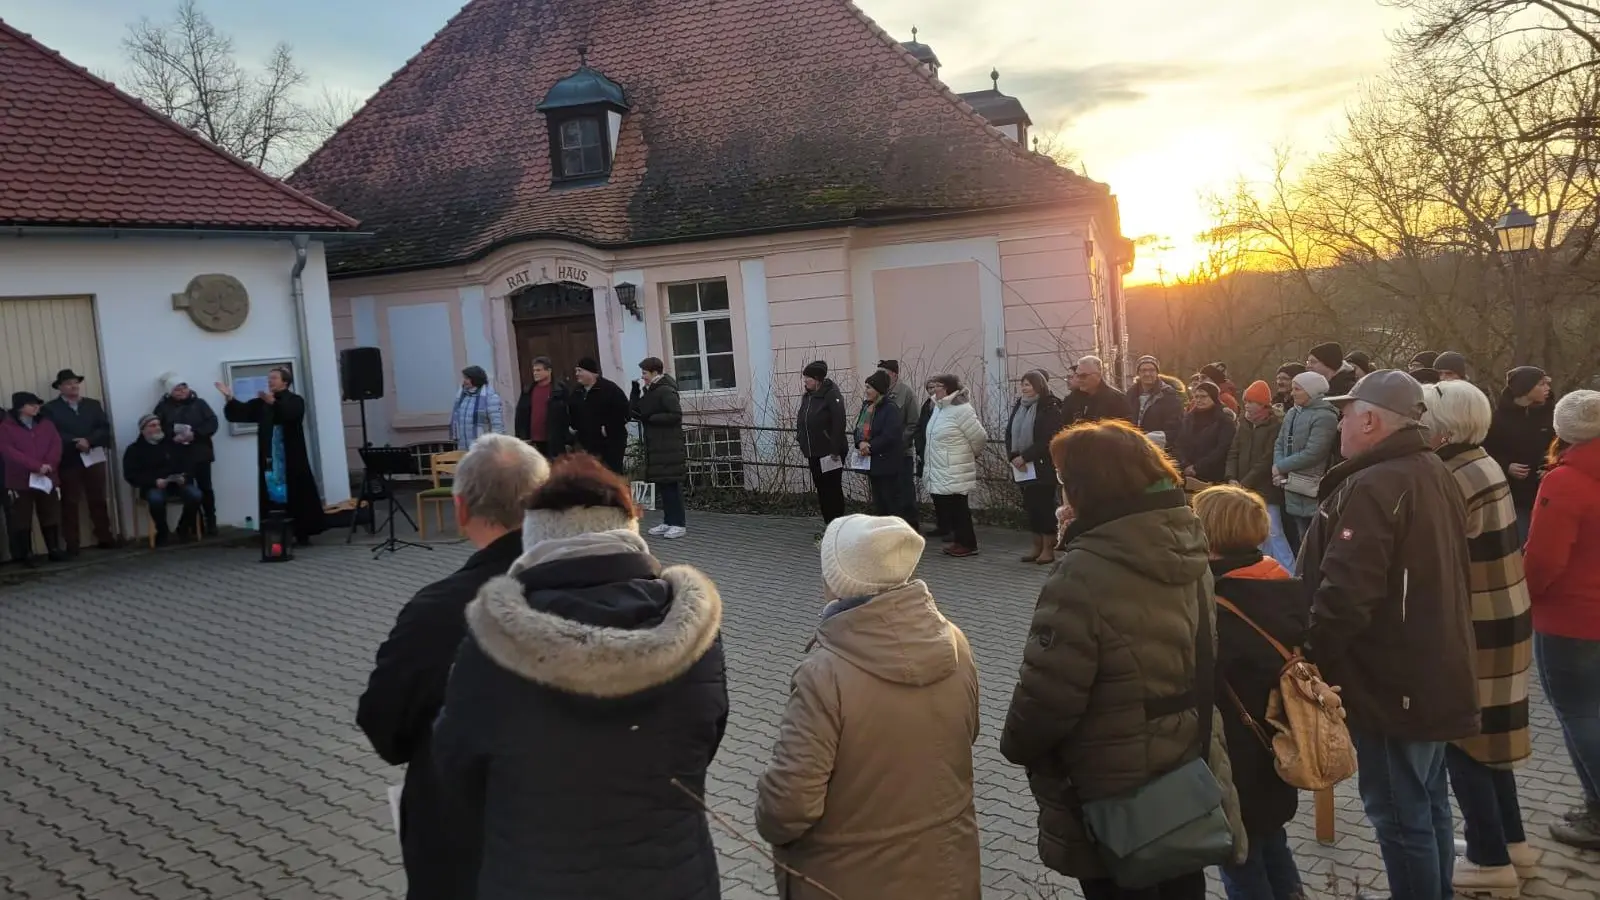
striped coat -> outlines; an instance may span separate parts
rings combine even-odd
[[[1476,668],[1482,719],[1482,734],[1455,743],[1481,764],[1502,770],[1525,761],[1532,753],[1529,725],[1528,679],[1532,660],[1532,622],[1530,600],[1518,538],[1515,507],[1504,471],[1479,445],[1447,445],[1438,452],[1460,488],[1468,509],[1467,530],[1470,564],[1472,616],[1477,648]]]

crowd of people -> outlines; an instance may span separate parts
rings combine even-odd
[[[1423,354],[1404,372],[1326,344],[1240,391],[1219,363],[1184,383],[1144,356],[1129,394],[1107,383],[1099,359],[1081,359],[1059,398],[1042,371],[1021,376],[1004,439],[1034,544],[1024,561],[1054,563],[1037,600],[999,749],[1025,771],[1039,809],[1039,858],[1091,898],[1200,898],[1213,865],[1232,900],[1290,900],[1305,894],[1285,828],[1299,803],[1267,731],[1286,726],[1279,680],[1287,657],[1315,664],[1323,710],[1341,720],[1358,767],[1358,788],[1396,900],[1443,900],[1457,893],[1514,896],[1539,863],[1527,840],[1512,770],[1532,757],[1527,678],[1536,670],[1559,721],[1584,800],[1549,832],[1573,847],[1600,848],[1600,567],[1587,564],[1600,542],[1600,392],[1577,390],[1555,401],[1544,372],[1514,368],[1496,405],[1468,380],[1459,354]],[[400,613],[362,696],[358,719],[383,759],[408,766],[400,822],[411,897],[717,897],[721,891],[703,791],[729,715],[717,586],[705,572],[658,563],[643,540],[629,485],[602,454],[566,453],[548,461],[519,411],[519,440],[492,432],[475,438],[454,481],[456,522],[478,551],[460,571],[420,592]],[[921,478],[953,558],[976,553],[969,501],[987,435],[955,376],[928,378],[921,405],[888,359],[863,380],[864,405],[852,423],[824,362],[808,365],[795,429],[826,523],[817,545],[824,602],[757,787],[754,818],[773,850],[780,897],[979,898],[981,885],[972,755],[981,709],[973,651],[916,572],[925,548],[913,501]],[[647,478],[682,479],[681,408],[659,360],[646,360],[628,413],[644,424]],[[875,515],[845,515],[841,479],[852,468],[869,478]],[[1452,825],[1452,790],[1466,827],[1459,856]],[[557,403],[554,385],[531,403]]]

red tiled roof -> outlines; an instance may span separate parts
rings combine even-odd
[[[601,247],[679,241],[750,232],[1053,203],[1107,202],[1108,189],[1045,160],[1001,136],[848,0],[682,0],[625,4],[612,0],[472,0],[290,179],[291,183],[355,215],[377,236],[331,250],[332,270],[344,273],[438,266],[475,258],[514,240],[555,236]],[[579,46],[588,47],[588,64],[624,87],[632,110],[624,117],[613,169],[607,184],[582,188],[552,188],[546,119],[534,108],[553,84],[577,70]]]
[[[353,231],[357,222],[233,157],[0,20],[0,226],[56,226],[182,228],[242,230]]]

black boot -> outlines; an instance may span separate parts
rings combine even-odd
[[[13,532],[9,534],[10,540],[9,546],[12,559],[16,562],[30,568],[37,567],[38,563],[31,553],[32,540],[30,532]]]
[[[185,507],[180,517],[177,527],[178,542],[187,543],[196,539],[196,522],[198,518],[198,512],[192,507]]]
[[[68,557],[62,542],[61,529],[58,527],[42,528],[41,530],[47,550],[48,559],[52,562],[58,562],[65,561]]]
[[[214,510],[205,510],[203,518],[203,535],[206,537],[215,537],[218,531],[216,515]]]

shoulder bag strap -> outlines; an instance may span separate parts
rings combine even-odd
[[[1262,637],[1273,646],[1286,662],[1294,659],[1294,654],[1257,623],[1242,612],[1239,608],[1223,597],[1219,595],[1215,598],[1217,605],[1233,614],[1250,626]]]
[[[1242,721],[1249,728],[1259,741],[1270,753],[1273,749],[1272,740],[1255,718],[1250,714],[1233,688],[1225,679],[1223,684]]]

